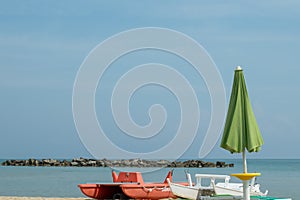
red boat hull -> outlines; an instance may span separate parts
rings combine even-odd
[[[176,198],[176,196],[174,196],[169,187],[168,184],[160,183],[146,183],[148,184],[138,185],[121,185],[122,190],[125,195],[130,197],[134,199],[153,199],[172,198]]]
[[[82,193],[91,198],[98,199],[117,199],[115,198],[122,199],[126,199],[126,195],[123,192],[120,186],[120,184],[81,184],[77,186],[79,186]]]

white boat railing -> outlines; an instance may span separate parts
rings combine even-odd
[[[207,174],[196,174],[195,176],[196,180],[196,184],[195,187],[202,188],[206,186],[202,185],[202,179],[210,179],[210,183],[209,187],[214,187],[212,186],[216,183],[214,182],[219,179],[220,180],[224,180],[224,184],[227,185],[228,185],[230,178],[230,176],[226,175]]]

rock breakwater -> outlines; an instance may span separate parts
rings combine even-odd
[[[228,164],[224,162],[219,161],[215,162],[207,162],[200,160],[173,161],[163,160],[155,160],[133,159],[110,160],[104,159],[99,159],[77,158],[70,160],[46,159],[36,159],[32,158],[24,160],[7,160],[1,163],[2,166],[46,166],[51,167],[49,166],[72,167],[166,167],[175,168],[179,167],[190,168],[219,167],[234,167],[233,163]]]

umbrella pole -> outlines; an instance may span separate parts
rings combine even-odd
[[[250,200],[249,182],[249,180],[243,180],[243,194],[244,200]],[[243,167],[244,169],[243,168],[244,173],[247,173],[247,168],[246,155],[246,151],[244,150],[242,154],[243,156]]]
[[[246,154],[245,149],[242,154],[243,158],[243,172],[246,173],[247,173],[247,165],[246,158]]]
[[[243,180],[243,196],[244,200],[250,200],[250,196],[249,185],[249,180]]]

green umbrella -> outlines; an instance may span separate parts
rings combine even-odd
[[[263,140],[254,115],[246,87],[246,84],[244,79],[243,70],[238,66],[236,70],[235,69],[234,79],[227,116],[222,139],[221,142],[221,147],[233,153],[243,153],[244,174],[247,174],[247,169],[246,158],[245,154],[246,148],[250,152],[257,152],[260,150],[263,143]]]

